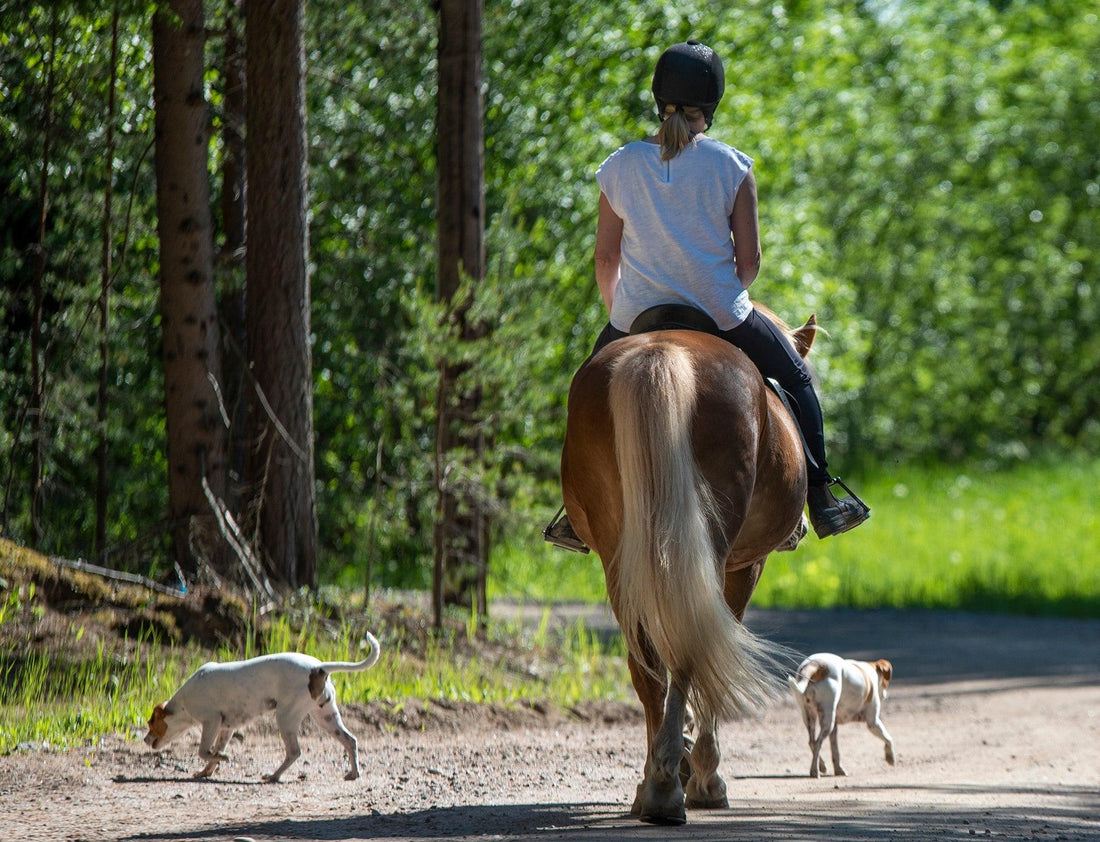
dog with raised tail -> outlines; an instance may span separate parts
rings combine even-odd
[[[201,727],[199,756],[207,765],[193,776],[206,779],[212,775],[220,762],[228,759],[223,750],[236,729],[267,712],[273,712],[286,750],[285,760],[273,773],[264,776],[265,781],[274,782],[301,756],[298,734],[303,720],[308,716],[339,741],[346,751],[350,766],[344,780],[356,780],[360,775],[356,739],[344,726],[337,707],[335,689],[329,675],[335,672],[355,672],[370,669],[380,658],[380,643],[368,632],[365,638],[370,647],[370,654],[360,662],[323,662],[306,654],[292,653],[271,654],[241,661],[206,664],[193,673],[168,701],[156,705],[149,720],[145,741],[154,751],[162,749],[197,724]]]
[[[870,731],[885,742],[885,760],[892,766],[895,761],[892,740],[881,719],[882,705],[887,696],[887,687],[892,677],[893,669],[889,660],[881,659],[872,663],[848,659],[829,653],[817,653],[806,658],[800,665],[796,676],[788,676],[788,681],[802,714],[808,733],[812,756],[810,776],[815,778],[826,771],[826,765],[820,754],[825,737],[829,736],[834,774],[841,777],[847,774],[841,766],[837,738],[837,726],[851,722],[865,722]]]

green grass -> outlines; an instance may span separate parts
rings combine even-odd
[[[853,532],[821,541],[810,534],[795,553],[772,554],[753,600],[755,606],[817,608],[838,607],[919,607],[1100,618],[1100,459],[1083,457],[1052,462],[1034,461],[994,471],[977,466],[884,469],[852,484],[874,511],[870,521]],[[598,601],[606,598],[599,559],[535,545],[535,536],[494,558],[492,594],[532,599]]]
[[[772,554],[752,604],[764,607],[921,607],[1100,618],[1100,516],[1097,512],[1100,458],[1035,462],[995,471],[977,468],[897,468],[862,479],[856,488],[874,509],[871,521],[854,532],[820,542],[810,535],[796,553]],[[380,629],[384,652],[379,667],[364,674],[334,676],[341,699],[350,702],[381,702],[392,710],[427,699],[515,704],[541,700],[567,706],[592,698],[630,698],[630,685],[619,642],[609,649],[581,625],[551,635],[546,612],[536,628],[492,622],[484,639],[473,646],[474,624],[460,616],[449,634],[437,640],[415,622]],[[0,655],[0,754],[27,742],[61,747],[91,741],[105,733],[141,731],[153,703],[168,697],[188,674],[208,659],[229,660],[261,653],[257,651],[206,652],[148,642],[143,656],[128,656],[82,642],[83,628],[74,627],[53,654],[16,651]],[[537,601],[603,601],[606,597],[599,558],[558,551],[542,544],[535,524],[522,542],[501,546],[493,561],[490,595]],[[305,650],[323,659],[347,659],[359,650],[359,632],[349,624],[338,626],[307,616],[305,622],[279,619],[267,631],[264,651]],[[0,592],[0,623],[42,619],[33,587]]]
[[[92,654],[81,659],[67,662],[57,656],[41,652],[17,653],[0,660],[0,754],[8,753],[21,744],[41,746],[64,747],[91,741],[106,733],[126,731],[146,721],[153,703],[170,695],[170,688],[204,660],[195,654],[170,657],[153,643],[146,658],[129,658],[110,652],[102,645],[97,646]]]
[[[393,712],[422,699],[508,704],[539,701],[567,707],[588,699],[628,699],[630,682],[623,657],[620,644],[602,645],[594,633],[579,625],[551,634],[545,620],[533,630],[497,623],[490,626],[484,639],[472,642],[473,623],[440,638],[419,631],[379,628],[383,649],[378,666],[364,673],[333,675],[342,702],[380,702]],[[267,630],[263,650],[205,652],[192,648],[163,646],[151,641],[142,656],[120,657],[101,646],[73,661],[56,652],[16,654],[0,658],[0,755],[24,745],[63,747],[90,742],[107,733],[141,734],[153,704],[168,698],[189,674],[208,660],[226,661],[277,651],[305,651],[323,660],[346,660],[364,651],[357,633],[350,624],[310,623],[301,628],[280,617]],[[0,612],[0,624],[19,607],[20,596],[13,592]]]

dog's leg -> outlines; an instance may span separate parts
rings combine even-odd
[[[334,736],[346,750],[349,763],[349,770],[344,779],[350,781],[359,778],[360,772],[357,756],[357,740],[344,726],[338,709],[334,701],[325,707],[329,708],[314,714],[314,719],[318,720],[323,729]]]
[[[229,759],[222,751],[228,739],[229,733],[223,726],[222,718],[203,721],[199,750],[199,757],[206,762],[206,766],[194,775],[195,778],[209,778],[217,768],[220,762]]]
[[[819,704],[817,709],[819,730],[815,738],[811,740],[811,748],[813,753],[810,776],[815,778],[825,771],[825,765],[821,755],[821,749],[826,738],[834,733],[836,728],[836,721],[835,698],[834,703],[827,708]]]
[[[303,717],[290,713],[277,714],[277,722],[286,751],[284,761],[273,773],[263,776],[264,780],[271,783],[278,783],[281,776],[301,755],[298,733]]]
[[[815,748],[816,742],[815,727],[817,723],[818,714],[815,707],[804,699],[800,699],[800,706],[808,735],[808,744],[812,755],[810,777],[818,777],[814,770],[825,771],[824,761],[819,759],[819,747]]]
[[[834,776],[846,776],[847,774],[841,765],[838,744],[838,727],[834,724],[833,730],[830,734],[830,744]],[[822,768],[824,771],[824,762],[822,762]]]
[[[877,713],[874,720],[867,723],[868,729],[885,743],[885,758],[889,765],[895,765],[895,759],[892,739]]]
[[[713,717],[707,717],[701,724],[700,730],[691,752],[691,764],[692,773],[686,785],[686,803],[687,807],[710,809],[729,807],[725,783],[718,773],[720,754],[717,733],[717,724]]]

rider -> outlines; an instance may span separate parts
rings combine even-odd
[[[661,123],[657,135],[627,144],[606,158],[595,174],[601,190],[594,262],[597,283],[610,320],[597,339],[593,353],[612,341],[627,336],[636,319],[649,308],[669,304],[688,305],[706,313],[716,325],[719,336],[744,351],[765,377],[776,380],[791,398],[807,451],[808,505],[811,524],[819,538],[846,532],[869,518],[869,509],[855,495],[837,499],[830,488],[835,482],[827,471],[822,413],[807,366],[783,333],[751,303],[747,290],[759,272],[761,256],[753,159],[706,134],[724,91],[724,65],[711,48],[693,40],[671,46],[659,58],[651,85]],[[588,552],[564,517],[543,531],[546,540],[566,549]]]

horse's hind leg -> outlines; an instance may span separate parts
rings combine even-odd
[[[674,681],[669,689],[665,705],[663,720],[650,745],[645,768],[645,776],[638,788],[636,798],[631,812],[643,821],[656,824],[682,824],[686,822],[685,795],[679,775],[684,743],[683,727],[686,697]]]
[[[686,802],[688,807],[705,809],[724,808],[729,806],[725,783],[718,773],[720,754],[717,733],[717,721],[712,717],[708,717],[700,723],[700,729],[691,754],[692,774],[686,786]]]

